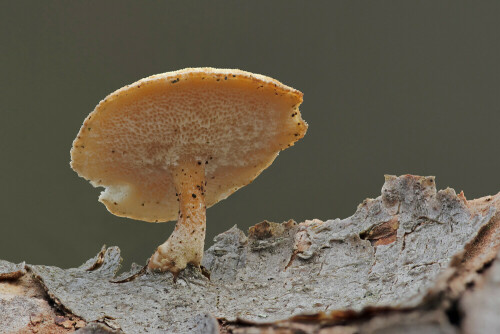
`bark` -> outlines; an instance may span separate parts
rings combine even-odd
[[[68,331],[75,330],[82,320],[88,326],[78,330],[83,333],[118,332],[134,333],[151,332],[186,333],[359,333],[491,333],[499,331],[500,260],[496,260],[500,249],[500,194],[470,201],[450,188],[436,192],[434,177],[405,176],[387,176],[379,198],[364,200],[352,217],[325,221],[313,220],[298,224],[293,221],[278,224],[265,221],[249,229],[248,236],[236,227],[217,236],[203,259],[203,271],[189,266],[175,281],[170,273],[152,273],[135,264],[128,273],[115,277],[121,260],[118,247],[103,248],[99,254],[78,268],[64,270],[49,266],[0,263],[0,325],[4,325],[1,314],[8,314],[13,299],[2,293],[2,287],[15,281],[28,280],[31,285],[41,284],[47,295],[35,298],[52,303],[52,310],[60,317],[65,317]]]

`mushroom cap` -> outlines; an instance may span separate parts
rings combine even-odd
[[[90,181],[93,186],[105,188],[98,199],[115,215],[151,222],[163,222],[177,219],[179,207],[171,171],[184,163],[204,163],[206,177],[205,196],[206,206],[210,207],[252,181],[274,161],[280,151],[291,146],[305,135],[308,125],[301,117],[298,107],[302,101],[303,93],[268,77],[235,69],[189,68],[183,70],[150,76],[113,92],[100,102],[85,120],[74,142],[71,151],[71,167],[82,177]]]

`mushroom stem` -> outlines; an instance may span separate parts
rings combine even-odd
[[[159,246],[151,258],[148,265],[150,269],[173,272],[174,277],[189,264],[199,266],[203,256],[206,225],[205,183],[205,172],[203,163],[194,161],[191,161],[180,164],[171,170],[179,203],[179,216],[175,229],[166,242]]]

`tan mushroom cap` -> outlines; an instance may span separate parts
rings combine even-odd
[[[301,117],[298,107],[302,101],[302,93],[269,77],[232,69],[190,68],[151,76],[119,89],[103,99],[86,119],[71,149],[71,167],[82,177],[88,180],[96,187],[105,187],[99,198],[114,215],[152,222],[163,222],[177,219],[179,207],[170,168],[186,161],[205,164],[206,185],[205,198],[208,208],[252,181],[273,162],[280,150],[285,149],[304,136],[308,125]]]

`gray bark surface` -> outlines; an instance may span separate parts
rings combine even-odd
[[[463,327],[464,329],[463,333],[467,334],[482,333],[500,333],[500,322],[498,318],[500,317],[500,252],[491,268],[477,283],[474,289],[466,292],[460,303],[460,308],[465,315]]]
[[[64,270],[56,267],[27,264],[28,269],[43,286],[58,308],[89,323],[99,323],[114,331],[121,330],[127,333],[157,332],[180,333],[216,333],[227,331],[238,333],[274,333],[280,329],[302,330],[306,333],[459,333],[446,311],[450,309],[449,301],[456,301],[473,281],[483,279],[480,295],[467,290],[460,305],[464,309],[473,308],[482,313],[481,307],[499,307],[483,300],[500,292],[497,262],[487,270],[488,276],[477,273],[495,258],[500,247],[500,195],[470,201],[450,188],[436,192],[434,178],[406,175],[401,177],[387,176],[379,198],[365,200],[350,218],[324,221],[312,220],[298,224],[292,221],[281,224],[263,222],[251,228],[247,237],[237,226],[216,237],[213,245],[205,253],[203,265],[210,273],[209,279],[197,268],[188,268],[174,281],[170,273],[145,272],[123,283],[116,282],[140,271],[142,267],[135,265],[128,273],[115,277],[121,262],[118,247],[103,248],[99,254],[78,268]],[[476,313],[471,313],[471,318],[463,323],[477,330]],[[0,275],[9,270],[8,264],[0,264]],[[497,328],[500,320],[494,319],[489,328]]]
[[[25,263],[23,262],[19,264],[10,263],[10,262],[3,260],[0,259],[0,279],[5,280],[12,279],[16,279],[22,276],[26,273],[25,267]]]

